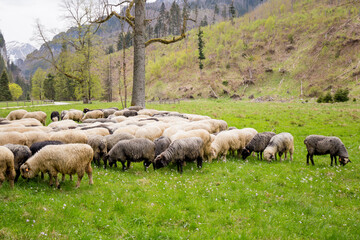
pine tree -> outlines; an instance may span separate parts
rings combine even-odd
[[[222,14],[221,14],[223,18],[223,20],[227,20],[227,10],[225,4],[222,11]]]
[[[234,20],[233,20],[235,17],[236,11],[234,5],[234,0],[233,0],[230,5],[229,10],[229,14],[231,21],[232,25],[234,25]]]
[[[11,93],[9,87],[9,83],[8,76],[5,70],[4,70],[1,75],[0,80],[0,90],[1,88],[0,95],[0,101],[11,101],[12,99]]]
[[[203,39],[202,40],[203,34],[203,30],[202,32],[201,27],[199,27],[199,30],[197,35],[198,37],[198,49],[199,53],[198,57],[199,61],[199,67],[201,71],[203,69],[203,65],[202,60],[206,59],[205,58],[205,56],[203,52],[203,49],[205,45]]]
[[[55,95],[54,80],[55,76],[49,73],[46,77],[43,84],[44,94],[45,98],[50,100],[54,100],[55,99]]]

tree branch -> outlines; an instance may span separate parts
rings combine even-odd
[[[99,24],[103,23],[107,21],[113,16],[117,17],[118,19],[126,21],[133,29],[135,25],[134,25],[133,21],[132,21],[126,17],[119,15],[117,12],[113,11],[111,13],[104,18],[95,20],[96,21],[92,21],[92,23],[99,23]]]

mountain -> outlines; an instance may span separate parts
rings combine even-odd
[[[7,48],[10,61],[16,63],[19,59],[24,60],[25,60],[27,55],[32,52],[36,49],[35,47],[28,43],[21,43],[16,41],[12,41],[5,44]]]

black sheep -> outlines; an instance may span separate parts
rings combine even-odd
[[[241,154],[244,161],[248,156],[250,156],[252,152],[256,152],[257,153],[257,157],[259,160],[259,154],[262,161],[262,154],[265,149],[269,143],[271,138],[276,135],[275,133],[271,132],[264,132],[262,133],[257,133],[252,139],[245,147],[242,151]]]
[[[60,115],[58,111],[53,111],[51,114],[51,119],[53,122],[61,120],[60,117]]]

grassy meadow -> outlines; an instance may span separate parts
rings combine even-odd
[[[85,175],[79,189],[75,189],[75,181],[70,182],[68,177],[59,190],[49,186],[47,176],[44,181],[37,179],[28,182],[20,178],[12,191],[6,181],[0,191],[0,239],[212,239],[359,239],[360,233],[360,175],[359,171],[360,119],[360,103],[324,104],[292,102],[275,102],[255,103],[222,99],[185,101],[179,104],[165,105],[147,104],[148,108],[200,114],[227,121],[229,126],[254,128],[260,131],[290,132],[295,138],[295,153],[293,162],[288,161],[268,163],[251,156],[247,161],[229,157],[226,163],[219,161],[204,163],[202,169],[197,169],[195,164],[187,164],[182,175],[177,172],[175,165],[155,171],[151,168],[145,173],[142,163],[132,163],[133,168],[124,172],[119,168],[106,169],[93,167],[94,185],[90,186]],[[344,167],[330,167],[330,156],[314,156],[315,166],[306,166],[306,149],[303,141],[308,134],[334,135],[341,138],[348,149],[352,162]],[[43,110],[49,115],[53,110],[93,108],[103,108],[113,106],[121,107],[120,103],[95,103],[90,105],[76,104],[57,106],[46,106],[25,108],[29,111]],[[0,117],[5,117],[12,109],[0,109]]]

